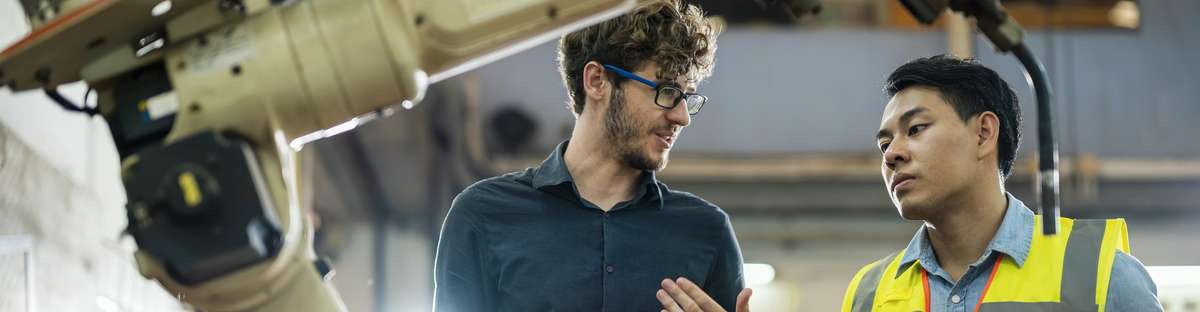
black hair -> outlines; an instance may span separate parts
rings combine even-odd
[[[1018,98],[1010,86],[994,71],[982,65],[976,59],[962,59],[945,55],[937,55],[911,61],[899,67],[888,76],[884,89],[889,99],[908,87],[919,86],[931,87],[938,91],[942,99],[951,105],[964,122],[984,112],[989,111],[997,115],[1000,122],[997,145],[998,153],[998,165],[1001,175],[1005,179],[1011,175],[1020,140],[1022,118]]]

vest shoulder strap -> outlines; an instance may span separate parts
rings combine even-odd
[[[903,255],[903,250],[869,264],[860,269],[856,274],[849,285],[843,300],[842,312],[862,312],[871,311],[873,306],[877,287],[884,272],[891,262]]]
[[[980,311],[995,312],[1022,311],[1104,311],[1113,258],[1117,250],[1129,250],[1124,220],[1120,219],[1102,220],[1074,220],[1062,218],[1064,237],[1051,237],[1033,241],[1043,243],[1031,245],[1031,253],[1024,266],[1018,268],[1014,265],[1002,265],[995,282],[1001,284],[1034,285],[1047,282],[1042,276],[1031,276],[1018,271],[1044,271],[1048,267],[1057,267],[1053,271],[1060,272],[1059,285],[1045,289],[1057,290],[1059,294],[1022,294],[1003,291],[1004,286],[989,292]],[[1065,240],[1065,250],[1061,249],[1057,253],[1053,252],[1052,242]],[[1057,298],[1057,300],[1044,300],[1047,296]],[[1027,290],[1031,287],[1021,287]]]

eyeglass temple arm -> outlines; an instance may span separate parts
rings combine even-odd
[[[658,84],[654,82],[644,78],[625,70],[618,67],[612,65],[604,64],[603,67],[618,74],[620,76],[626,78],[635,80],[645,84],[653,88],[657,88]]]

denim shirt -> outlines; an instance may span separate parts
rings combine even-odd
[[[1012,194],[1007,194],[1008,204],[1002,223],[982,256],[968,268],[957,283],[953,282],[949,274],[938,263],[924,226],[919,229],[906,248],[900,263],[900,269],[918,261],[929,276],[930,300],[931,312],[961,312],[974,311],[986,284],[997,258],[1006,256],[1012,259],[1018,267],[1023,266],[1029,254],[1035,223],[1035,214]],[[1106,306],[1107,311],[1164,311],[1157,299],[1156,286],[1139,260],[1119,250],[1114,257]]]

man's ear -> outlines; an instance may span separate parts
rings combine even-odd
[[[1000,130],[1000,122],[998,117],[994,112],[986,111],[975,117],[975,127],[977,135],[977,143],[979,147],[977,156],[981,158],[988,157],[998,151],[998,138]]]
[[[604,99],[610,94],[612,86],[605,69],[599,62],[591,61],[585,64],[583,71],[583,92],[585,92],[585,98],[590,100],[591,103],[605,103]]]

